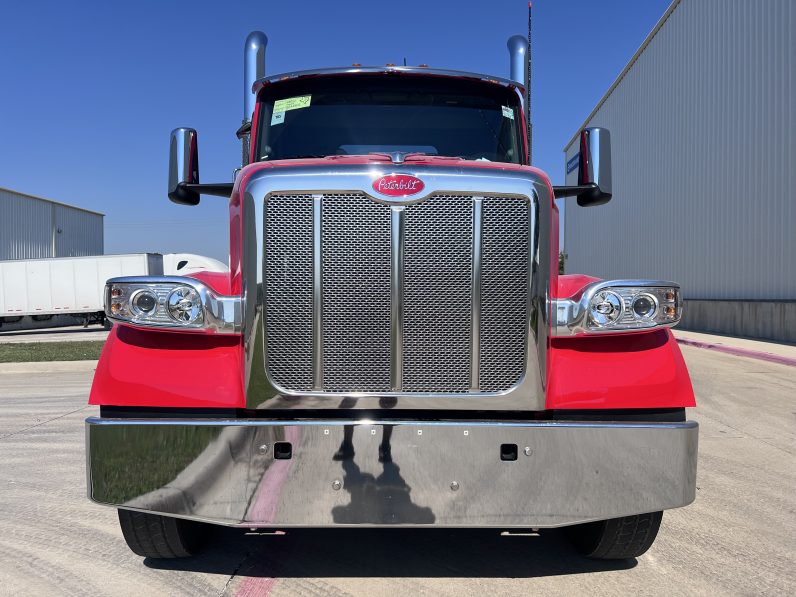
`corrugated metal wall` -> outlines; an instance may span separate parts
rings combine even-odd
[[[587,273],[607,278],[636,277],[670,279],[682,283],[685,298],[796,300],[796,3],[792,0],[682,0],[586,124],[609,128],[612,139],[614,198],[607,206],[579,209],[574,199],[566,201],[565,246],[568,273]],[[567,157],[576,154],[577,144],[568,146]]]
[[[73,257],[89,255],[103,255],[103,217],[58,204],[54,206],[55,224],[55,245],[57,257]]]
[[[103,215],[5,189],[0,189],[0,260],[100,255],[104,253],[103,222]]]

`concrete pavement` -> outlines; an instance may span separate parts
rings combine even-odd
[[[80,325],[76,326],[72,326],[43,329],[31,329],[25,330],[3,331],[0,327],[0,344],[5,343],[57,342],[80,341],[93,341],[100,340],[104,341],[107,338],[109,331],[98,325],[92,325],[86,328]]]
[[[561,531],[542,531],[539,536],[502,536],[496,531],[373,530],[293,531],[283,536],[247,536],[242,531],[219,529],[214,546],[202,556],[184,561],[162,562],[143,560],[127,550],[119,531],[114,510],[89,503],[85,497],[84,418],[98,412],[85,404],[91,379],[91,371],[0,373],[0,586],[1,594],[191,595],[357,595],[428,594],[438,595],[591,594],[796,594],[796,475],[795,368],[683,345],[700,406],[688,415],[701,423],[697,500],[691,507],[667,512],[654,548],[635,562],[601,563],[580,559],[564,540]]]

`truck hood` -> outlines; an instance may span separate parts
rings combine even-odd
[[[392,159],[386,154],[369,154],[365,155],[337,155],[318,158],[279,160],[252,163],[243,170],[248,176],[261,169],[270,168],[300,167],[315,166],[327,167],[334,165],[390,164]],[[438,156],[408,155],[401,166],[430,166],[498,170],[515,172],[520,171],[532,172],[549,183],[547,175],[540,169],[530,166],[500,162],[476,161],[456,157]]]

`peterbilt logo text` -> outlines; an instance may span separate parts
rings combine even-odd
[[[413,176],[400,174],[393,174],[379,177],[372,185],[374,190],[382,194],[395,197],[402,197],[419,193],[424,189],[424,183],[419,179]]]

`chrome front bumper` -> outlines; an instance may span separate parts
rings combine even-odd
[[[91,418],[86,419],[88,494],[93,501],[107,505],[234,526],[253,527],[401,526],[482,527],[553,527],[685,506],[695,499],[698,423],[601,423],[561,422],[279,421],[259,419],[227,420],[143,420]]]

